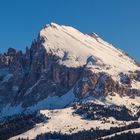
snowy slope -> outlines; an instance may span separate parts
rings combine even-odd
[[[115,77],[122,71],[127,73],[129,71],[140,70],[140,67],[137,66],[134,61],[119,50],[115,48],[111,45],[104,41],[96,35],[96,37],[92,37],[86,34],[84,34],[77,30],[71,27],[67,26],[61,26],[55,23],[51,23],[50,25],[46,25],[46,27],[40,31],[40,36],[44,38],[44,44],[43,44],[47,51],[48,52],[53,53],[61,58],[63,58],[61,62],[59,62],[68,67],[77,67],[85,65],[87,63],[87,59],[91,56],[93,56],[97,62],[96,63],[96,64],[101,66],[102,70],[106,71],[110,74]]]
[[[25,114],[33,112],[37,110],[41,110],[44,109],[49,108],[51,109],[56,108],[58,109],[63,108],[69,105],[76,100],[76,98],[74,94],[73,95],[73,90],[72,88],[69,92],[64,95],[60,97],[57,96],[49,97],[36,103],[36,104],[25,109],[26,108],[23,108],[21,104],[17,106],[13,106],[13,107],[8,104],[4,109],[2,109],[0,113],[1,113],[0,116],[0,120],[4,117],[12,116],[15,115],[20,114],[24,112]]]
[[[94,121],[86,120],[82,119],[81,117],[77,115],[73,115],[73,110],[70,108],[65,108],[67,109],[55,110],[41,110],[40,112],[50,118],[49,120],[43,123],[38,124],[32,129],[22,134],[16,136],[12,138],[9,139],[11,140],[15,140],[18,138],[24,138],[35,139],[36,136],[42,133],[51,132],[57,132],[62,131],[60,132],[65,134],[75,133],[82,130],[88,130],[92,128],[106,129],[110,129],[110,127],[123,126],[127,124],[132,123],[130,122],[118,121],[113,118],[109,118],[109,121],[103,124],[101,120],[92,120]],[[113,122],[115,123],[112,123]]]
[[[134,99],[129,97],[130,96],[124,96],[122,97],[117,94],[118,93],[112,93],[115,95],[113,96],[109,94],[104,98],[102,97],[96,98],[92,96],[89,97],[82,100],[83,103],[88,103],[86,102],[93,103],[106,106],[107,104],[107,106],[109,105],[124,106],[130,110],[131,110],[131,111],[133,115],[137,113],[139,109],[140,103],[140,97],[135,97]]]
[[[47,122],[43,122],[39,124],[36,124],[36,126],[28,131],[16,136],[11,138],[10,140],[15,140],[18,138],[26,138],[33,139],[38,135],[42,133],[53,132],[60,132],[65,134],[65,133],[69,134],[84,130],[89,130],[92,128],[97,129],[95,128],[102,129],[110,129],[110,127],[120,127],[128,125],[132,123],[134,121],[124,121],[116,120],[115,118],[111,117],[107,118],[108,122],[107,120],[104,124],[102,120],[93,120],[83,119],[82,116],[81,116],[74,114],[74,110],[70,107],[62,109],[44,110],[40,110],[40,113],[45,115],[46,116],[50,119],[45,121]],[[127,97],[122,97],[122,98],[116,94],[117,95],[113,96],[108,95],[105,100],[100,99],[96,99],[93,97],[86,99],[83,100],[83,102],[93,102],[97,104],[105,105],[110,105],[112,104],[120,106],[124,105],[129,109],[135,114],[137,112],[137,108],[135,108],[135,105],[138,106],[140,105],[140,97],[135,98],[137,99],[132,99],[126,96]],[[32,108],[30,108],[31,110],[41,106],[35,106]]]

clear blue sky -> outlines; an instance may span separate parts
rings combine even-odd
[[[133,57],[140,62],[140,0],[0,0],[0,52],[6,51],[8,47],[12,47],[24,50],[25,47],[30,45],[32,41],[37,35],[41,28],[46,24],[51,22],[55,22],[59,24],[70,25],[76,28],[85,33],[95,32],[104,39],[115,46],[125,51]]]

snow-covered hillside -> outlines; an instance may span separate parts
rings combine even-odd
[[[115,127],[119,126],[120,127],[126,125],[133,122],[129,121],[131,122],[118,121],[113,118],[108,118],[108,122],[104,123],[103,122],[102,120],[95,120],[93,121],[89,120],[85,120],[83,119],[79,116],[75,114],[72,113],[75,111],[71,109],[73,108],[65,108],[67,109],[57,110],[41,110],[40,113],[45,114],[45,116],[49,117],[50,118],[48,121],[38,124],[32,129],[20,135],[16,136],[12,138],[9,139],[11,140],[15,140],[19,138],[24,138],[35,139],[37,135],[42,134],[40,133],[53,132],[60,132],[64,134],[66,133],[67,134],[75,133],[79,131],[86,130],[88,130],[92,128],[97,129],[110,129],[110,127]]]

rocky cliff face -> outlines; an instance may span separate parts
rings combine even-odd
[[[134,63],[132,59],[126,56],[116,49],[111,47],[105,42],[96,35],[96,36],[92,34],[92,37],[83,34],[69,27],[61,26],[55,24],[51,24],[46,26],[40,33],[37,39],[32,42],[31,48],[26,48],[26,52],[17,51],[10,47],[7,52],[8,53],[0,54],[0,106],[1,110],[8,105],[9,106],[16,106],[21,105],[24,109],[31,106],[36,105],[38,102],[48,98],[49,97],[62,97],[72,89],[74,94],[76,98],[80,100],[90,96],[94,97],[98,97],[100,96],[105,97],[109,95],[107,94],[112,94],[116,93],[120,96],[125,96],[134,97],[140,95],[140,68]],[[106,49],[111,51],[107,56],[103,56],[102,51],[103,53],[102,47]],[[117,53],[115,58],[117,63],[115,61],[111,62],[112,60],[109,61],[109,57],[112,57],[113,53]],[[127,60],[129,64],[124,66],[121,70],[121,65],[123,65],[121,59],[125,62]],[[86,46],[86,52],[83,48],[83,52],[79,52],[82,50],[78,50],[81,46]],[[78,48],[72,46],[74,43]],[[101,54],[99,55],[96,53],[100,53],[101,48]],[[65,37],[62,33],[66,33]],[[98,46],[103,44],[104,46]],[[107,61],[109,63],[104,63]]]
[[[0,78],[0,88],[1,86],[0,92],[1,96],[3,99],[1,102],[1,106],[5,104],[9,103],[13,105],[23,103],[26,107],[30,105],[32,105],[38,102],[38,101],[48,97],[49,96],[61,96],[68,92],[80,77],[82,72],[82,68],[68,68],[65,66],[59,64],[57,60],[61,59],[54,55],[50,54],[47,53],[45,49],[41,46],[41,42],[39,41],[34,41],[30,49],[26,48],[26,53],[18,52],[17,53],[15,49],[11,48],[10,48],[6,54],[1,54],[0,65],[0,70],[3,71]]]
[[[121,96],[129,96],[131,97],[140,96],[140,90],[138,89],[133,88],[131,85],[131,81],[135,79],[137,80],[139,76],[138,76],[135,71],[132,75],[132,72],[130,77],[130,74],[129,76],[125,74],[122,73],[118,76],[120,76],[120,81],[116,81],[107,73],[96,70],[93,68],[85,68],[87,69],[83,70],[83,75],[82,73],[81,78],[78,82],[77,86],[75,86],[75,92],[77,96],[78,94],[78,98],[83,98],[89,96],[95,96],[93,97],[100,96],[104,97],[106,96],[110,93],[112,93],[113,95],[114,92],[119,94]],[[134,76],[136,78],[131,78]]]

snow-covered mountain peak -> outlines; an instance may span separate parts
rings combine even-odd
[[[45,24],[47,25],[43,28],[53,27],[54,28],[60,27],[58,26],[61,26],[53,22],[49,23],[51,24]]]
[[[93,128],[99,132],[100,129],[109,129],[116,126],[119,127],[122,125],[126,128],[126,124],[130,123],[133,121],[137,121],[140,116],[140,68],[137,63],[121,50],[117,49],[102,39],[96,33],[88,34],[84,34],[74,28],[69,26],[59,25],[55,23],[52,23],[45,26],[40,32],[38,38],[33,41],[31,47],[26,49],[25,53],[19,52],[12,48],[9,48],[6,54],[0,54],[0,120],[4,119],[9,120],[13,119],[13,121],[8,121],[0,126],[2,130],[0,136],[4,134],[4,138],[6,139],[23,132],[23,130],[13,130],[14,129],[21,128],[22,123],[27,125],[23,126],[26,132],[17,137],[29,137],[29,139],[35,139],[36,136],[46,132],[60,132],[69,134]],[[11,128],[12,134],[8,136],[5,132],[9,132]],[[32,125],[32,127],[28,127],[28,123]]]
[[[68,67],[79,67],[85,65],[86,65],[88,58],[92,56],[97,59],[97,64],[103,66],[102,69],[112,74],[113,75],[115,75],[123,71],[125,72],[139,70],[140,68],[136,65],[134,61],[122,52],[100,38],[97,34],[93,33],[90,35],[84,34],[74,28],[69,26],[59,25],[55,23],[51,23],[49,27],[48,25],[47,28],[42,29],[40,33],[40,36],[44,38],[45,42],[42,45],[46,48],[47,52],[50,52],[56,55],[60,58],[60,63]]]

